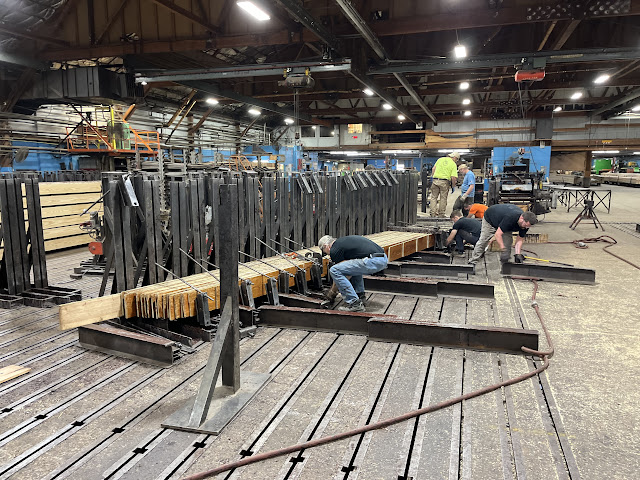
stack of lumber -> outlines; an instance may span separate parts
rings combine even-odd
[[[603,183],[623,185],[631,186],[635,186],[640,185],[640,173],[602,173],[598,176]]]
[[[89,215],[79,216],[83,211],[100,198],[101,194],[101,182],[97,181],[90,182],[44,182],[39,184],[43,230],[45,242],[45,251],[49,252],[70,247],[85,245],[92,241],[91,237],[79,228],[80,224],[89,220]],[[101,204],[97,204],[93,209],[101,209]]]
[[[60,306],[60,326],[62,330],[121,316],[128,318],[138,317],[143,318],[176,320],[196,315],[195,299],[198,293],[180,280],[174,279],[148,286],[127,290],[119,294],[66,304]],[[263,259],[274,268],[256,261],[240,265],[238,274],[241,280],[250,280],[253,285],[253,296],[258,297],[266,294],[267,277],[278,277],[280,268],[294,274],[297,267],[305,269],[309,281],[312,262],[294,258],[289,261],[277,256]],[[388,231],[366,236],[384,248],[391,261],[431,247],[434,242],[432,235],[420,233]],[[214,276],[219,278],[219,270],[189,276],[182,279],[211,297],[209,304],[210,310],[219,309],[219,282]],[[326,274],[328,259],[324,259],[323,274]],[[309,250],[301,250],[297,253],[304,255]],[[319,253],[315,246],[312,250]],[[290,284],[295,284],[292,278]]]

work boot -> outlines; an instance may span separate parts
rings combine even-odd
[[[358,292],[357,294],[359,298],[359,299],[365,307],[367,306],[367,302],[366,293],[364,292]]]
[[[342,311],[353,312],[363,312],[365,311],[365,307],[360,299],[358,299],[351,303],[339,307],[338,310]]]

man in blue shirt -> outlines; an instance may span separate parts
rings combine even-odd
[[[464,176],[463,182],[461,186],[461,194],[455,202],[452,210],[463,210],[464,205],[468,207],[474,203],[475,185],[475,174],[470,170],[466,164],[461,164],[458,169],[458,172]]]

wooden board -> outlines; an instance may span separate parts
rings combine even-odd
[[[49,240],[45,240],[45,251],[48,252],[61,249],[78,246],[84,245],[88,245],[93,239],[87,234],[81,234],[81,235]]]
[[[73,328],[119,317],[123,315],[123,311],[121,297],[117,294],[60,305],[59,309],[60,325],[60,330],[65,330]]]
[[[96,199],[100,197],[101,191],[101,181],[90,181],[88,182],[43,182],[39,184],[40,194],[41,196],[52,195],[57,195],[77,193],[97,193]]]
[[[10,365],[0,369],[0,383],[5,382],[22,375],[27,373],[32,369],[16,365]]]

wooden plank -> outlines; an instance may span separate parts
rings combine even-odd
[[[17,365],[10,365],[0,369],[0,383],[5,382],[22,375],[27,373],[32,369]]]
[[[88,182],[42,182],[40,185],[40,192],[41,196],[66,194],[79,193],[101,193],[101,181],[90,181]]]
[[[70,215],[66,216],[49,218],[43,218],[42,222],[44,230],[61,227],[72,226],[76,226],[82,223],[89,221],[88,215],[84,216],[74,215]]]
[[[42,207],[60,206],[67,205],[72,205],[88,203],[90,204],[100,199],[100,193],[83,193],[81,194],[55,195],[43,196],[41,194],[41,203]],[[26,199],[23,199],[23,205],[26,209]],[[95,206],[96,210],[100,208],[100,203]]]
[[[79,235],[73,236],[50,240],[45,240],[45,251],[49,252],[66,248],[88,245],[93,240],[90,235],[86,234]]]
[[[65,216],[74,215],[78,215],[82,213],[86,208],[90,207],[92,203],[84,203],[80,204],[70,205],[65,206],[43,207],[42,210],[42,219],[48,218]]]
[[[117,294],[60,305],[59,315],[60,319],[60,329],[65,330],[116,318],[122,316],[124,312],[121,294]]]

